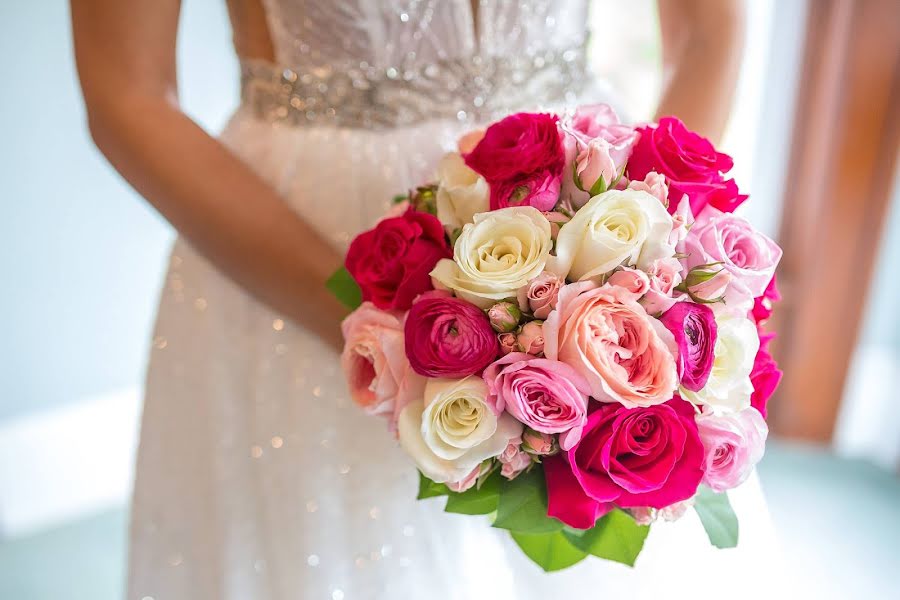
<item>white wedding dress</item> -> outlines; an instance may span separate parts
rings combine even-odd
[[[146,391],[132,519],[128,598],[136,600],[369,599],[480,599],[758,597],[777,576],[777,553],[766,506],[755,478],[730,496],[742,522],[740,548],[723,552],[711,548],[695,514],[654,526],[635,569],[592,558],[564,572],[546,575],[524,557],[505,532],[490,528],[486,518],[443,514],[441,500],[416,501],[417,472],[380,421],[366,416],[349,401],[334,352],[311,335],[260,305],[180,240],[175,244],[159,310]],[[297,210],[343,250],[353,235],[371,225],[387,207],[392,196],[429,179],[437,160],[463,130],[512,110],[608,100],[584,69],[587,0],[481,0],[474,14],[469,0],[266,0],[267,18],[281,68],[245,63],[242,104],[220,139],[263,177]]]

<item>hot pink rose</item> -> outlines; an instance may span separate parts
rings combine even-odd
[[[678,376],[683,387],[692,391],[698,391],[705,386],[713,366],[715,344],[717,339],[717,326],[713,312],[708,306],[689,302],[678,302],[658,319],[673,335],[678,348]]]
[[[545,271],[519,290],[518,295],[519,306],[522,311],[531,312],[536,319],[545,319],[556,306],[560,287],[564,283],[558,276]]]
[[[343,321],[342,328],[345,344],[341,357],[341,363],[353,400],[371,414],[385,414],[397,415],[411,401],[422,394],[426,380],[411,369],[404,350],[403,326],[397,315],[376,308],[372,303],[365,302]]]
[[[696,417],[698,431],[705,450],[703,483],[716,492],[722,492],[738,486],[746,480],[753,468],[763,456],[768,429],[765,422],[759,412],[751,408],[735,413],[722,415],[706,414]]]
[[[572,469],[563,454],[559,454],[542,459],[548,496],[548,516],[556,518],[571,527],[578,529],[588,529],[593,528],[599,518],[614,508],[614,504],[607,502],[600,502],[586,494],[584,489],[573,473]]]
[[[630,180],[642,180],[652,170],[666,176],[669,182],[669,209],[672,213],[682,196],[687,194],[694,215],[698,214],[705,206],[710,205],[730,213],[745,200],[746,196],[740,194],[733,179],[725,180],[722,174],[731,170],[733,163],[731,157],[717,151],[709,140],[687,129],[679,119],[672,117],[664,117],[656,124],[638,128],[639,138],[633,148],[627,167],[627,175]]]
[[[754,298],[763,295],[774,274],[783,252],[775,242],[753,228],[751,224],[741,217],[707,208],[705,213],[698,218],[685,241],[688,269],[703,264],[721,263],[721,268],[729,272],[733,278],[725,292],[725,303],[734,306],[752,302]]]
[[[485,178],[489,185],[491,194],[490,205],[492,210],[509,206],[530,205],[542,210],[551,210],[557,201],[565,157],[561,135],[557,125],[558,117],[550,114],[517,113],[498,121],[487,129],[483,138],[464,158],[467,165]]]
[[[537,432],[561,434],[560,445],[565,449],[571,447],[578,439],[586,419],[589,389],[586,381],[569,366],[561,362],[538,358],[522,353],[512,353],[499,359],[485,369],[483,377],[498,408],[508,412],[519,421]]]
[[[594,282],[586,281],[564,286],[560,292],[557,308],[544,323],[545,356],[569,364],[589,382],[592,398],[607,402],[618,402],[630,407],[660,404],[670,399],[678,384],[674,357],[674,339],[662,324],[648,315],[632,293],[622,287],[607,285],[598,288]]]
[[[763,323],[769,319],[773,311],[773,303],[781,300],[781,296],[777,286],[777,276],[773,275],[772,279],[767,286],[763,294],[755,299],[752,311],[752,317],[758,324]]]
[[[408,313],[405,324],[405,345],[406,353],[413,370],[421,375],[437,378],[460,378],[477,373],[493,361],[498,352],[498,340],[485,313],[473,305],[460,299],[452,297],[445,292],[435,291],[421,295]]]
[[[620,507],[643,507],[662,508],[694,496],[703,475],[704,449],[699,436],[692,406],[677,397],[664,404],[631,409],[615,404],[605,404],[589,415],[581,440],[565,454],[567,462],[586,495],[601,503],[611,502]],[[548,493],[552,496],[554,490],[548,489]]]
[[[767,346],[772,334],[761,336],[760,348],[756,355],[750,377],[754,390],[751,396],[751,406],[757,410],[765,419],[767,415],[767,403],[777,388],[784,374],[778,367],[777,363],[768,352]]]

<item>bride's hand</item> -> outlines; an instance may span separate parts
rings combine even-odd
[[[175,55],[180,0],[72,0],[71,10],[77,64],[93,140],[110,162],[196,249],[241,286],[285,316],[315,332],[337,349],[342,343],[338,324],[346,312],[324,287],[325,280],[342,263],[339,253],[312,227],[300,217],[264,181],[181,111],[177,99]]]
[[[687,126],[718,143],[726,126],[739,72],[744,39],[744,8],[742,0],[658,0],[658,5],[663,51],[663,91],[656,117],[672,115],[679,117]]]

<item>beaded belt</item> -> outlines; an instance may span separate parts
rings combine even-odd
[[[525,57],[469,57],[449,60],[408,68],[391,67],[379,68],[356,62],[349,68],[327,65],[297,71],[258,61],[243,61],[242,66],[241,102],[260,119],[297,126],[321,125],[338,127],[375,129],[410,125],[428,120],[453,118],[461,121],[486,122],[513,111],[574,101],[586,84],[584,48],[560,49]]]

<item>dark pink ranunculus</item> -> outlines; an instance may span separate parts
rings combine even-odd
[[[440,221],[432,215],[409,209],[400,216],[383,219],[374,228],[359,235],[351,242],[345,261],[345,267],[359,286],[364,300],[372,302],[376,307],[386,310],[407,310],[418,295],[433,288],[430,272],[441,258],[450,258],[451,252]]]
[[[758,324],[765,322],[771,317],[773,310],[773,303],[781,300],[781,295],[777,286],[777,276],[774,275],[764,291],[762,295],[754,299],[754,304],[751,315]]]
[[[709,140],[690,130],[676,117],[663,117],[657,125],[648,125],[638,129],[640,136],[632,151],[626,170],[629,180],[643,180],[651,170],[666,176],[669,183],[669,212],[674,212],[683,194],[688,196],[693,215],[697,215],[707,204],[726,212],[731,212],[748,197],[740,193],[733,179],[726,179],[722,176],[734,166],[730,156],[717,151]]]
[[[706,305],[684,301],[676,303],[658,319],[674,335],[678,350],[677,366],[679,379],[683,387],[692,391],[698,391],[705,386],[713,365],[715,344],[717,337],[717,328],[713,311]]]
[[[433,291],[422,295],[412,306],[406,318],[404,329],[406,354],[412,368],[417,373],[426,377],[445,378],[462,378],[482,371],[497,356],[499,349],[497,336],[484,312],[468,302],[451,296],[445,292]]]
[[[556,115],[540,113],[516,113],[493,124],[486,131],[484,136],[471,152],[464,155],[464,160],[469,167],[484,177],[491,189],[490,206],[492,210],[509,206],[531,205],[543,211],[552,209],[558,198],[565,158],[562,137],[557,124],[558,119]]]
[[[581,440],[565,454],[574,475],[587,495],[601,503],[611,502],[620,507],[643,507],[662,508],[694,496],[703,475],[704,450],[698,433],[693,406],[676,397],[664,404],[630,409],[615,403],[604,404],[588,416]]]
[[[541,461],[543,466],[548,495],[548,516],[556,518],[571,527],[579,529],[589,529],[593,527],[598,519],[614,507],[611,503],[600,502],[587,495],[577,479],[563,454],[558,454],[553,456],[545,457]]]
[[[767,417],[767,403],[781,381],[783,373],[778,367],[777,363],[768,351],[767,345],[775,335],[762,333],[760,337],[760,348],[756,355],[750,377],[754,390],[751,395],[751,406],[759,411],[763,418]]]

